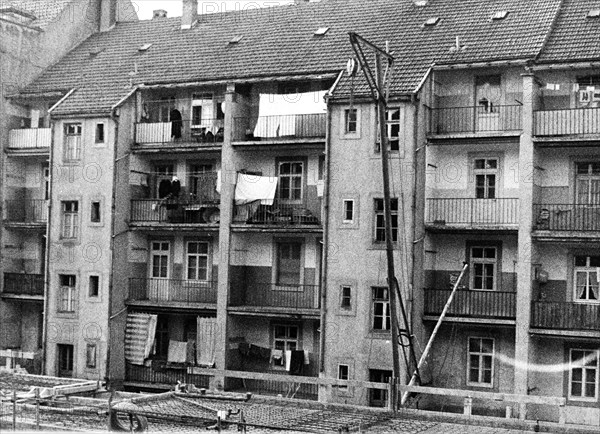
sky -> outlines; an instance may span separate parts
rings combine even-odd
[[[251,8],[274,6],[284,4],[293,3],[293,0],[262,0],[258,1],[242,0],[224,0],[199,1],[199,13],[219,12],[239,10],[247,10]],[[180,16],[182,12],[182,0],[131,0],[137,10],[139,18],[142,20],[151,19],[153,10],[159,9],[163,9],[167,11],[167,16],[171,17]]]

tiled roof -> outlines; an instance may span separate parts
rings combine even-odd
[[[352,31],[383,47],[387,40],[397,60],[392,89],[393,93],[412,93],[433,62],[457,62],[529,59],[538,55],[561,0],[430,0],[427,6],[418,7],[410,0],[323,0],[318,3],[280,6],[266,9],[201,16],[201,22],[191,30],[180,30],[180,17],[118,24],[112,31],[93,35],[47,71],[25,91],[29,92],[79,88],[54,113],[59,114],[105,112],[131,90],[131,83],[168,83],[333,72],[343,69],[352,53],[347,32]],[[500,10],[511,11],[504,20],[491,22],[490,15]],[[434,27],[423,28],[426,18],[440,16],[440,22]],[[450,51],[457,37],[467,48],[456,53]],[[324,36],[313,36],[314,31],[322,26],[331,28]],[[227,43],[237,35],[244,37],[236,45]],[[139,46],[152,43],[151,47],[143,53],[138,51]],[[348,86],[342,81],[339,91],[343,92]],[[135,77],[129,74],[137,68]]]
[[[587,18],[588,13],[594,9],[600,9],[600,3],[596,0],[563,0],[563,5],[551,35],[539,58],[539,62],[559,62],[564,61],[571,62],[595,60],[600,59],[600,18]]]
[[[33,14],[36,18],[31,24],[37,27],[44,28],[54,20],[72,0],[0,0],[0,7],[12,7]]]

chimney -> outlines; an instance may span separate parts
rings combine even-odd
[[[419,7],[423,7],[427,5],[428,4],[428,0],[414,0],[414,2],[415,6]]]
[[[153,19],[167,18],[167,11],[162,9],[158,9],[153,11]]]
[[[294,2],[296,5],[300,5],[305,3],[309,3],[309,0],[294,0]]]
[[[114,26],[116,22],[117,12],[117,0],[100,0],[99,7],[99,31],[104,32],[110,30]]]
[[[197,21],[198,15],[198,0],[183,0],[182,5],[183,5],[181,23],[181,30],[189,29],[193,27]]]

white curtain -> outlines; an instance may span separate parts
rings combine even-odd
[[[217,338],[218,338],[216,318],[207,318],[197,317],[197,356],[198,364],[202,366],[213,367],[215,363],[215,355]]]

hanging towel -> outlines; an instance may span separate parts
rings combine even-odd
[[[291,361],[292,351],[290,350],[286,350],[285,353],[285,370],[289,372],[291,369]]]
[[[308,350],[304,350],[304,363],[305,365],[309,365],[310,363],[309,353]]]
[[[262,205],[273,205],[277,187],[278,178],[243,174],[239,173],[237,178],[237,182],[235,192],[235,205],[243,205],[260,200]]]
[[[289,370],[291,374],[296,375],[302,375],[303,371],[304,363],[304,351],[300,350],[292,350],[291,353],[290,369]]]
[[[275,349],[271,351],[272,360],[277,362],[281,360],[283,356],[283,350],[282,350]]]
[[[249,344],[245,342],[240,342],[238,346],[238,350],[240,354],[244,356],[248,356],[249,354],[250,348],[250,344]]]
[[[188,339],[186,349],[186,363],[190,364],[195,365],[196,361],[196,347],[195,349],[196,343],[194,339]]]
[[[221,180],[222,174],[221,170],[218,170],[217,172],[217,176],[216,185],[215,189],[217,193],[221,194],[221,186],[222,178]]]
[[[207,318],[197,317],[197,359],[200,366],[213,367],[215,363],[215,353],[217,338],[217,327],[216,318]]]
[[[170,340],[169,344],[167,361],[173,363],[185,363],[186,361],[187,346],[187,342],[182,342]]]
[[[125,336],[125,359],[132,364],[139,365],[143,365],[145,359],[149,357],[154,340],[156,327],[157,315],[137,314],[129,314],[127,318]]]

